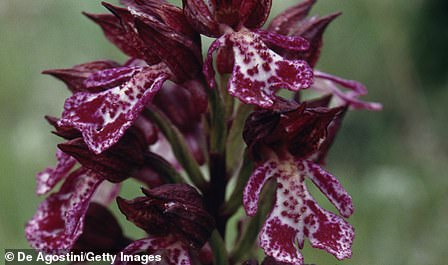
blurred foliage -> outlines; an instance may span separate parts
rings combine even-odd
[[[448,23],[448,1],[438,0],[431,0],[424,4],[421,11],[417,15],[413,25],[411,46],[413,50],[413,54],[416,58],[416,65],[422,79],[430,88],[426,91],[441,89],[440,83],[441,84],[446,81],[448,70],[448,52],[446,52],[448,41],[448,31],[447,27]]]
[[[326,34],[319,69],[344,77],[359,80],[366,84],[370,93],[366,98],[384,103],[383,112],[349,112],[329,158],[327,167],[336,174],[354,199],[356,211],[350,221],[356,228],[353,259],[340,262],[322,251],[305,246],[304,255],[307,262],[318,264],[418,265],[445,264],[448,257],[446,240],[448,236],[448,143],[446,139],[448,116],[446,105],[448,101],[447,57],[448,9],[446,0],[390,1],[335,1],[321,0],[312,12],[321,15],[341,10],[344,14],[331,25]],[[43,69],[69,67],[76,64],[96,59],[106,58],[123,61],[124,57],[103,37],[98,27],[79,14],[83,10],[94,13],[104,12],[99,1],[57,0],[0,0],[0,7],[0,192],[0,243],[3,248],[28,248],[23,231],[25,223],[34,213],[39,201],[34,192],[34,174],[45,167],[54,164],[55,144],[60,140],[49,133],[51,127],[42,119],[45,114],[59,116],[64,100],[69,94],[62,83],[40,73]],[[127,184],[123,196],[129,198],[139,193],[138,184]],[[273,15],[297,1],[274,1]],[[120,218],[127,231],[136,237],[141,234]],[[317,191],[313,193],[327,208],[334,209]]]

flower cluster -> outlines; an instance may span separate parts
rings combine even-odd
[[[304,264],[300,250],[307,237],[312,247],[323,249],[340,259],[350,258],[354,228],[345,221],[353,212],[352,200],[337,179],[322,168],[324,160],[348,109],[380,110],[381,104],[362,101],[358,98],[368,92],[362,84],[315,70],[325,29],[339,14],[322,17],[307,17],[315,0],[305,0],[278,15],[263,29],[272,5],[271,0],[184,0],[181,8],[160,0],[121,0],[122,7],[103,3],[109,14],[84,14],[99,25],[107,39],[130,58],[122,64],[106,60],[93,61],[65,69],[48,70],[44,72],[62,80],[73,94],[66,101],[60,118],[45,117],[54,128],[53,133],[66,140],[57,146],[57,165],[37,174],[37,195],[48,194],[61,182],[60,188],[45,199],[26,227],[26,237],[33,248],[47,252],[90,249],[115,253],[162,253],[165,264],[230,264],[252,256],[246,245],[237,242],[229,257],[225,248],[227,221],[243,205],[248,217],[257,215],[259,199],[272,200],[273,204],[261,230],[239,236],[238,241],[250,240],[250,234],[259,234],[259,245],[268,255],[263,264]],[[106,207],[115,200],[127,220],[145,231],[146,236],[137,241],[125,236],[114,216]],[[305,183],[306,178],[312,181],[339,211],[339,216],[320,207],[309,192]],[[142,182],[144,196],[128,200],[119,197],[121,183],[130,179]],[[215,39],[210,46],[204,60],[202,56],[201,34]],[[315,99],[301,101],[301,95],[307,89],[318,95]],[[226,198],[226,190],[232,178],[237,179],[233,193]],[[264,186],[275,187],[275,197],[262,192]],[[241,222],[243,229],[251,229],[246,217]],[[292,91],[292,96],[282,96],[281,89]]]

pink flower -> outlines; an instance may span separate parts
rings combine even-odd
[[[244,137],[254,157],[258,162],[245,188],[243,200],[246,213],[251,217],[257,212],[260,193],[265,183],[270,179],[274,179],[277,184],[275,203],[260,233],[259,243],[267,255],[271,256],[280,262],[295,264],[303,264],[303,258],[298,249],[303,247],[305,236],[309,239],[312,246],[318,248],[323,249],[340,259],[351,258],[351,246],[354,236],[354,228],[340,217],[320,207],[309,192],[305,184],[306,177],[311,180],[339,211],[343,217],[348,217],[354,212],[351,198],[336,178],[321,167],[318,163],[324,158],[337,130],[334,126],[338,124],[345,110],[341,108],[328,109],[324,106],[328,101],[323,100],[315,102],[305,102],[300,105],[293,102],[281,102],[281,109],[276,111],[268,110],[255,111],[248,119],[245,126]],[[320,104],[324,105],[315,107],[307,107]]]
[[[289,90],[296,91],[311,86],[313,77],[311,68],[304,60],[288,60],[268,48],[268,44],[275,44],[295,50],[305,50],[309,48],[308,42],[301,37],[285,37],[275,33],[260,30],[267,18],[272,4],[270,0],[257,1],[251,0],[233,1],[184,0],[184,12],[188,20],[195,29],[205,35],[218,38],[210,46],[203,70],[208,83],[211,88],[216,87],[215,76],[213,65],[213,53],[218,50],[217,66],[219,71],[232,73],[227,89],[230,94],[245,103],[267,108],[272,106],[277,90],[283,87]]]

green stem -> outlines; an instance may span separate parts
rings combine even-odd
[[[241,207],[244,188],[252,172],[253,167],[253,163],[248,157],[247,152],[245,152],[243,162],[239,171],[238,178],[232,193],[230,197],[221,211],[221,214],[225,216],[231,216]]]
[[[225,234],[227,219],[226,217],[220,215],[220,210],[224,203],[227,184],[226,159],[226,149],[227,127],[226,106],[221,93],[222,88],[208,89],[208,95],[210,110],[210,124],[209,137],[210,141],[209,148],[209,170],[210,180],[208,188],[203,194],[206,208],[216,220],[216,227],[221,236],[225,239]]]
[[[197,162],[192,155],[188,148],[184,138],[181,132],[170,122],[169,118],[164,115],[159,109],[153,106],[149,106],[144,110],[143,114],[151,119],[159,128],[170,143],[174,154],[176,158],[183,168],[187,173],[190,179],[200,190],[204,190],[207,184],[203,175]]]
[[[212,234],[211,239],[210,237],[209,243],[213,253],[213,264],[216,265],[229,265],[228,256],[228,255],[224,242],[222,238],[217,230],[215,230]]]

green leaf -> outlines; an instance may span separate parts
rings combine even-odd
[[[204,177],[197,162],[192,155],[188,148],[184,138],[180,131],[170,122],[169,118],[164,115],[160,110],[153,106],[149,106],[143,111],[144,115],[151,119],[155,123],[165,136],[170,143],[174,154],[176,158],[188,175],[190,179],[199,189],[203,191],[207,185]]]
[[[213,264],[216,265],[229,265],[228,255],[224,242],[222,238],[217,230],[215,230],[212,234],[211,239],[210,237],[209,243],[213,253]]]
[[[262,192],[261,199],[258,210],[256,215],[251,218],[245,229],[243,234],[231,254],[231,261],[236,264],[239,261],[241,261],[249,256],[254,245],[257,240],[258,234],[264,223],[268,214],[272,207],[273,201],[275,194],[276,183],[274,181],[270,181],[265,187]]]
[[[233,173],[238,167],[239,163],[241,163],[241,158],[243,154],[244,149],[246,145],[243,140],[242,134],[244,128],[244,124],[246,120],[253,108],[251,105],[244,104],[240,103],[238,107],[231,127],[229,133],[227,140],[226,146],[227,148],[226,152],[227,156],[226,158],[227,164],[227,172]]]

